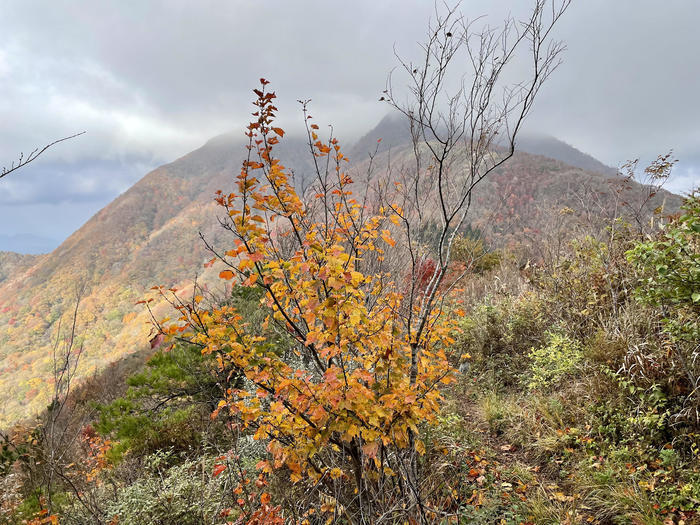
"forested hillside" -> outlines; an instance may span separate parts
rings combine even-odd
[[[241,161],[241,141],[233,137],[218,137],[199,149],[170,164],[153,171],[91,219],[52,253],[45,256],[21,258],[7,254],[0,270],[7,273],[0,285],[0,397],[3,406],[0,427],[37,412],[48,404],[51,394],[51,350],[57,340],[67,337],[66,322],[79,299],[77,334],[84,351],[79,372],[82,377],[88,377],[123,356],[148,348],[149,330],[147,313],[135,304],[155,284],[176,285],[206,272],[202,265],[210,257],[199,237],[200,231],[213,241],[219,237],[213,200],[215,190],[230,184],[231,173]],[[300,156],[299,145],[291,144],[291,156]],[[59,323],[62,318],[64,323],[60,332]]]
[[[36,262],[37,256],[22,254],[11,252],[0,252],[0,283],[14,276],[22,273],[25,271]]]

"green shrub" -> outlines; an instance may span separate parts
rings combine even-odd
[[[573,375],[583,362],[583,354],[580,344],[576,341],[557,333],[548,332],[546,345],[531,349],[529,356],[531,360],[530,377],[527,387],[532,390],[543,390],[557,385],[564,379]]]
[[[527,362],[523,358],[531,347],[541,344],[545,328],[545,317],[541,301],[533,293],[524,293],[517,297],[495,298],[487,297],[482,304],[475,307],[460,323],[460,333],[457,338],[457,343],[460,353],[467,353],[471,355],[475,374],[488,374],[492,383],[505,386],[516,386],[520,384],[520,379],[526,370]]]
[[[697,341],[700,335],[700,193],[696,193],[688,197],[683,207],[684,213],[676,220],[670,223],[657,238],[646,242],[640,242],[627,252],[628,258],[642,274],[639,285],[635,290],[635,294],[640,300],[656,306],[667,307],[666,321],[668,330],[677,337]]]
[[[217,521],[217,510],[221,510],[225,497],[223,492],[224,476],[217,478],[211,478],[213,463],[212,458],[203,458],[195,462],[186,462],[162,472],[156,463],[160,460],[170,462],[159,453],[148,458],[147,466],[151,471],[150,475],[143,477],[135,483],[120,490],[116,499],[107,506],[105,515],[119,518],[117,523],[130,524],[156,523],[171,524],[196,524]]]
[[[85,525],[98,522],[125,525],[157,524],[166,525],[192,525],[206,523],[222,523],[226,521],[220,514],[225,508],[236,507],[233,489],[239,479],[227,469],[218,476],[214,476],[214,465],[221,462],[209,453],[178,464],[179,459],[170,451],[160,451],[144,458],[139,463],[138,477],[125,484],[100,486],[91,496],[92,513],[76,500],[60,508],[61,523],[68,525]],[[228,518],[236,518],[234,514]]]
[[[452,246],[451,257],[453,261],[461,263],[472,272],[476,274],[483,274],[497,267],[501,261],[501,253],[497,251],[489,251],[481,238],[464,235],[456,238]]]
[[[125,396],[106,404],[96,404],[99,420],[96,426],[99,433],[117,442],[112,449],[111,458],[118,462],[125,452],[131,451],[141,454],[149,454],[164,448],[173,448],[184,451],[197,448],[201,441],[199,421],[209,419],[208,414],[215,408],[219,393],[213,359],[208,356],[202,356],[198,347],[177,345],[169,351],[159,351],[148,361],[146,369],[127,378],[129,389]]]
[[[700,427],[700,196],[696,191],[685,202],[682,215],[668,225],[656,238],[643,242],[638,242],[627,254],[628,259],[636,268],[640,275],[639,283],[634,291],[637,299],[643,303],[660,310],[666,339],[660,351],[655,354],[645,353],[638,361],[662,364],[664,378],[656,378],[656,382],[662,383],[669,397],[674,398],[678,408],[671,416],[676,420]]]

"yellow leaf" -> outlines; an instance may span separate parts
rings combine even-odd
[[[242,271],[246,271],[247,269],[251,269],[255,267],[254,262],[249,259],[242,259],[239,264],[239,269]]]

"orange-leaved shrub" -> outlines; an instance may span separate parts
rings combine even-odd
[[[443,349],[450,341],[451,321],[432,305],[423,330],[407,330],[407,309],[420,308],[421,304],[411,305],[400,292],[406,285],[398,279],[396,286],[389,270],[389,255],[396,243],[391,236],[398,207],[373,207],[370,199],[355,199],[352,179],[342,170],[345,159],[335,138],[322,143],[304,107],[310,149],[316,166],[316,180],[304,197],[296,192],[292,175],[275,155],[275,148],[285,133],[275,125],[275,94],[266,89],[267,81],[261,78],[253,121],[247,126],[248,152],[232,193],[217,192],[217,201],[227,214],[220,222],[232,235],[232,245],[224,253],[211,248],[223,268],[218,276],[238,287],[256,287],[264,292],[261,307],[269,310],[265,325],[277,325],[286,335],[289,345],[272,344],[231,305],[205,309],[200,295],[190,302],[174,301],[181,314],[178,320],[158,326],[169,338],[183,338],[216,355],[221,369],[228,372],[227,393],[214,414],[225,411],[259,440],[266,440],[269,457],[257,465],[266,474],[284,467],[293,483],[306,482],[332,499],[334,512],[361,513],[365,518],[391,507],[422,506],[423,495],[419,494],[419,457],[425,450],[418,427],[435,421],[441,398],[440,385],[451,383],[453,370]]]

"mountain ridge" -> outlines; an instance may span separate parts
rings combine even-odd
[[[606,165],[592,156],[561,140],[547,134],[531,132],[523,132],[518,137],[515,150],[561,161],[573,167],[577,167],[587,171],[613,176],[617,174],[617,169]],[[393,147],[399,147],[411,141],[409,126],[399,115],[389,114],[380,120],[374,128],[360,138],[352,147],[349,156],[354,157],[376,152],[383,152]]]

